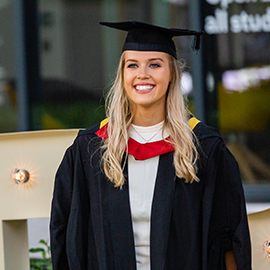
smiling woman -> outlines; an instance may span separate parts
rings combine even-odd
[[[243,190],[236,161],[225,146],[218,132],[202,123],[190,114],[186,107],[181,90],[181,79],[182,73],[178,63],[173,36],[195,35],[196,39],[196,48],[199,49],[199,39],[201,32],[179,29],[168,29],[140,22],[101,23],[128,32],[115,81],[106,99],[107,119],[92,128],[80,131],[72,146],[67,150],[56,175],[51,218],[51,241],[53,270],[77,269],[128,270],[218,270],[251,269],[250,260],[250,244]]]
[[[128,97],[133,106],[134,116],[133,124],[144,126],[156,125],[165,119],[165,111],[166,95],[171,79],[171,75],[168,56],[166,53],[158,52],[149,52],[127,51],[124,54],[124,59],[125,63],[123,72],[124,82],[124,87]]]

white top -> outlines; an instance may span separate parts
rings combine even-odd
[[[131,155],[128,155],[128,162],[129,184],[129,190],[131,210],[135,247],[137,270],[150,270],[150,229],[151,209],[154,190],[159,159],[159,156],[154,157],[143,161],[137,160]],[[162,140],[162,132],[163,122],[153,126],[147,127],[132,125],[130,132],[130,137],[140,143],[152,142]],[[165,130],[164,134],[164,138],[168,137],[168,134]]]

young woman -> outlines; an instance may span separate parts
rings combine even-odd
[[[182,35],[196,35],[198,49],[200,32],[163,28],[139,22],[125,22],[121,23],[102,23],[108,26],[128,31],[115,82],[107,98],[108,118],[90,129],[80,131],[72,146],[68,148],[56,176],[51,218],[51,241],[53,270],[79,269],[126,270],[136,269],[143,270],[218,270],[251,269],[249,234],[242,186],[236,161],[225,146],[218,132],[202,123],[188,113],[184,103],[180,85],[181,71],[176,58],[176,49],[171,37]]]

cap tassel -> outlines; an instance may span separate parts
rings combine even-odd
[[[193,50],[198,51],[200,50],[200,46],[201,40],[200,35],[195,35],[194,38]]]

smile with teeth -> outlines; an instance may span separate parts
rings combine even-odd
[[[148,91],[153,89],[154,87],[154,85],[136,85],[135,88],[136,90],[141,91]]]

